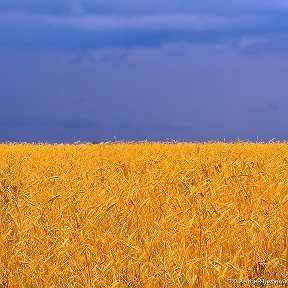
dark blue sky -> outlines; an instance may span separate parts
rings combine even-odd
[[[287,141],[288,131],[288,81],[288,2],[277,0],[272,1],[262,0],[147,0],[143,1],[121,0],[0,0],[0,141],[38,141],[61,142],[127,140],[138,140],[163,141],[175,139],[181,141],[229,140],[269,140],[273,138]]]

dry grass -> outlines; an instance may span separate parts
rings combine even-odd
[[[166,144],[162,143],[118,143],[114,144],[48,145],[6,144],[0,146],[0,287],[208,287],[230,287],[229,279],[256,279],[260,277],[267,279],[288,279],[288,243],[288,143],[268,143],[264,144],[246,143]]]

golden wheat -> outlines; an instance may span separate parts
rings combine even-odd
[[[230,279],[287,279],[288,255],[288,143],[214,143],[137,143],[57,145],[0,144],[0,287],[206,287],[230,287]]]

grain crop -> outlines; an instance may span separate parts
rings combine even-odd
[[[9,143],[0,145],[0,287],[192,287],[233,287],[236,282],[247,281],[241,287],[264,287],[265,284],[247,284],[249,280],[288,281],[288,143],[211,142],[203,143],[119,143],[80,144],[25,144]],[[271,287],[288,287],[284,285],[267,285]]]

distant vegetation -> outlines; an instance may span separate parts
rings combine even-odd
[[[168,144],[147,142],[138,144],[118,143],[114,145],[102,143],[98,144],[58,145],[1,144],[0,152],[0,287],[208,287],[230,287],[230,279],[287,279],[288,247],[288,143],[244,143]]]

